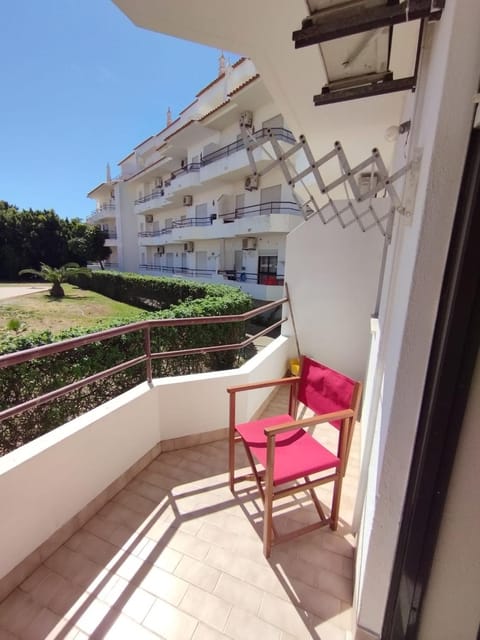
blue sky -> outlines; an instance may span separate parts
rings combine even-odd
[[[94,202],[86,198],[86,193],[104,179],[106,162],[110,162],[113,176],[118,173],[116,163],[141,141],[164,127],[168,105],[174,118],[217,73],[219,51],[138,28],[109,0],[17,0],[0,3],[0,22],[2,26],[2,60],[0,67],[1,98],[0,104],[0,198],[22,208],[53,209],[62,217],[85,217],[94,207]],[[238,56],[226,54],[233,63]]]

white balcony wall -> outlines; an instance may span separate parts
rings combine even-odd
[[[241,149],[237,151],[230,152],[230,155],[222,157],[200,168],[200,181],[203,182],[220,178],[225,182],[228,178],[227,173],[242,172],[244,177],[251,173],[250,165],[248,159],[245,149]],[[259,169],[260,170],[266,166],[270,160],[269,157],[263,149],[259,148],[254,151],[254,157]],[[237,178],[240,176],[234,176]]]
[[[129,272],[135,272],[138,267],[138,251],[137,228],[137,220],[134,214],[133,195],[133,189],[129,183],[119,182],[116,187],[116,201],[118,206],[117,227],[117,241],[119,260],[119,270]]]
[[[287,252],[286,277],[289,287],[301,351],[357,379],[364,379],[370,343],[370,317],[374,309],[378,283],[383,242],[383,237],[375,228],[364,234],[353,226],[343,229],[335,221],[324,226],[319,217],[313,217],[307,222],[303,222],[287,236]]]
[[[158,443],[163,440],[220,429],[228,426],[228,405],[227,386],[283,376],[285,372],[290,349],[288,340],[279,337],[240,369],[157,380],[150,386],[145,383],[5,456],[0,461],[0,489],[3,511],[0,533],[0,579],[6,575]],[[243,395],[238,402],[238,418],[244,421],[257,412],[272,390],[264,389]]]
[[[414,211],[410,225],[400,219],[394,232],[389,257],[379,318],[380,340],[375,374],[382,381],[372,402],[376,404],[372,417],[378,435],[368,467],[368,480],[357,552],[357,575],[356,594],[359,625],[380,635],[417,427],[446,259],[474,110],[471,96],[478,90],[480,47],[478,36],[480,5],[476,3],[447,3],[441,19],[430,32],[420,70],[420,81],[404,115],[405,120],[415,114],[414,126],[410,133],[410,146],[423,149]],[[455,521],[457,529],[470,528],[473,522],[468,519]],[[422,637],[438,637],[433,630]],[[450,637],[447,626],[444,638]],[[452,542],[455,554],[458,547]]]
[[[199,171],[188,171],[188,172],[177,174],[175,178],[171,182],[170,186],[165,188],[165,195],[167,199],[172,195],[198,186],[199,184]]]

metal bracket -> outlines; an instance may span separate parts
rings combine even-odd
[[[241,124],[240,129],[248,158],[252,175],[260,177],[266,174],[276,167],[280,167],[285,181],[291,188],[293,197],[306,220],[317,214],[325,225],[335,220],[344,228],[356,223],[363,233],[374,227],[378,228],[384,238],[389,236],[390,220],[394,211],[398,209],[404,216],[411,215],[415,193],[417,177],[411,179],[402,202],[393,184],[405,175],[409,175],[412,163],[407,164],[390,176],[378,149],[373,149],[370,156],[352,168],[340,142],[335,142],[332,150],[319,159],[315,158],[305,137],[301,135],[298,142],[289,149],[284,149],[272,129],[267,129],[265,135],[261,137],[254,136],[250,130]],[[336,160],[340,169],[338,177],[328,182],[322,174],[326,165]],[[359,190],[358,179],[367,168],[375,178],[366,190]],[[260,148],[272,161],[259,171],[254,153]],[[325,202],[320,204],[310,190],[313,183]],[[337,188],[344,186],[346,197],[331,198]],[[299,186],[306,191],[307,197],[303,199],[298,193]],[[297,165],[305,168],[297,172],[292,159],[298,160]],[[415,161],[419,164],[420,156]]]

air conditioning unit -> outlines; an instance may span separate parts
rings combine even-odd
[[[358,177],[357,181],[361,197],[377,187],[379,179],[378,173],[374,172],[373,174],[369,172],[362,172]]]
[[[194,250],[194,243],[192,242],[185,242],[183,246],[183,250],[186,252],[193,252]]]
[[[253,113],[250,111],[245,111],[240,114],[240,125],[245,127],[250,128],[253,126]]]
[[[259,179],[258,175],[254,174],[246,177],[245,180],[244,184],[244,188],[249,191],[257,190],[259,185]]]
[[[243,238],[242,241],[242,250],[255,250],[257,246],[257,239],[253,237],[249,237],[247,238]]]
[[[159,188],[163,187],[163,181],[161,177],[156,177],[154,181],[154,184],[155,188]]]
[[[145,222],[148,223],[153,223],[153,215],[149,214],[145,216]]]
[[[191,195],[185,195],[183,198],[183,206],[192,206],[193,202],[193,196]]]
[[[165,253],[165,247],[163,246],[158,246],[157,249],[157,254],[162,255]]]

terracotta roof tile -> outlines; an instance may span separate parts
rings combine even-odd
[[[229,98],[235,94],[245,87],[253,82],[259,78],[260,76],[259,74],[255,74],[257,75],[251,77],[247,80],[245,81],[230,92],[228,94]]]

